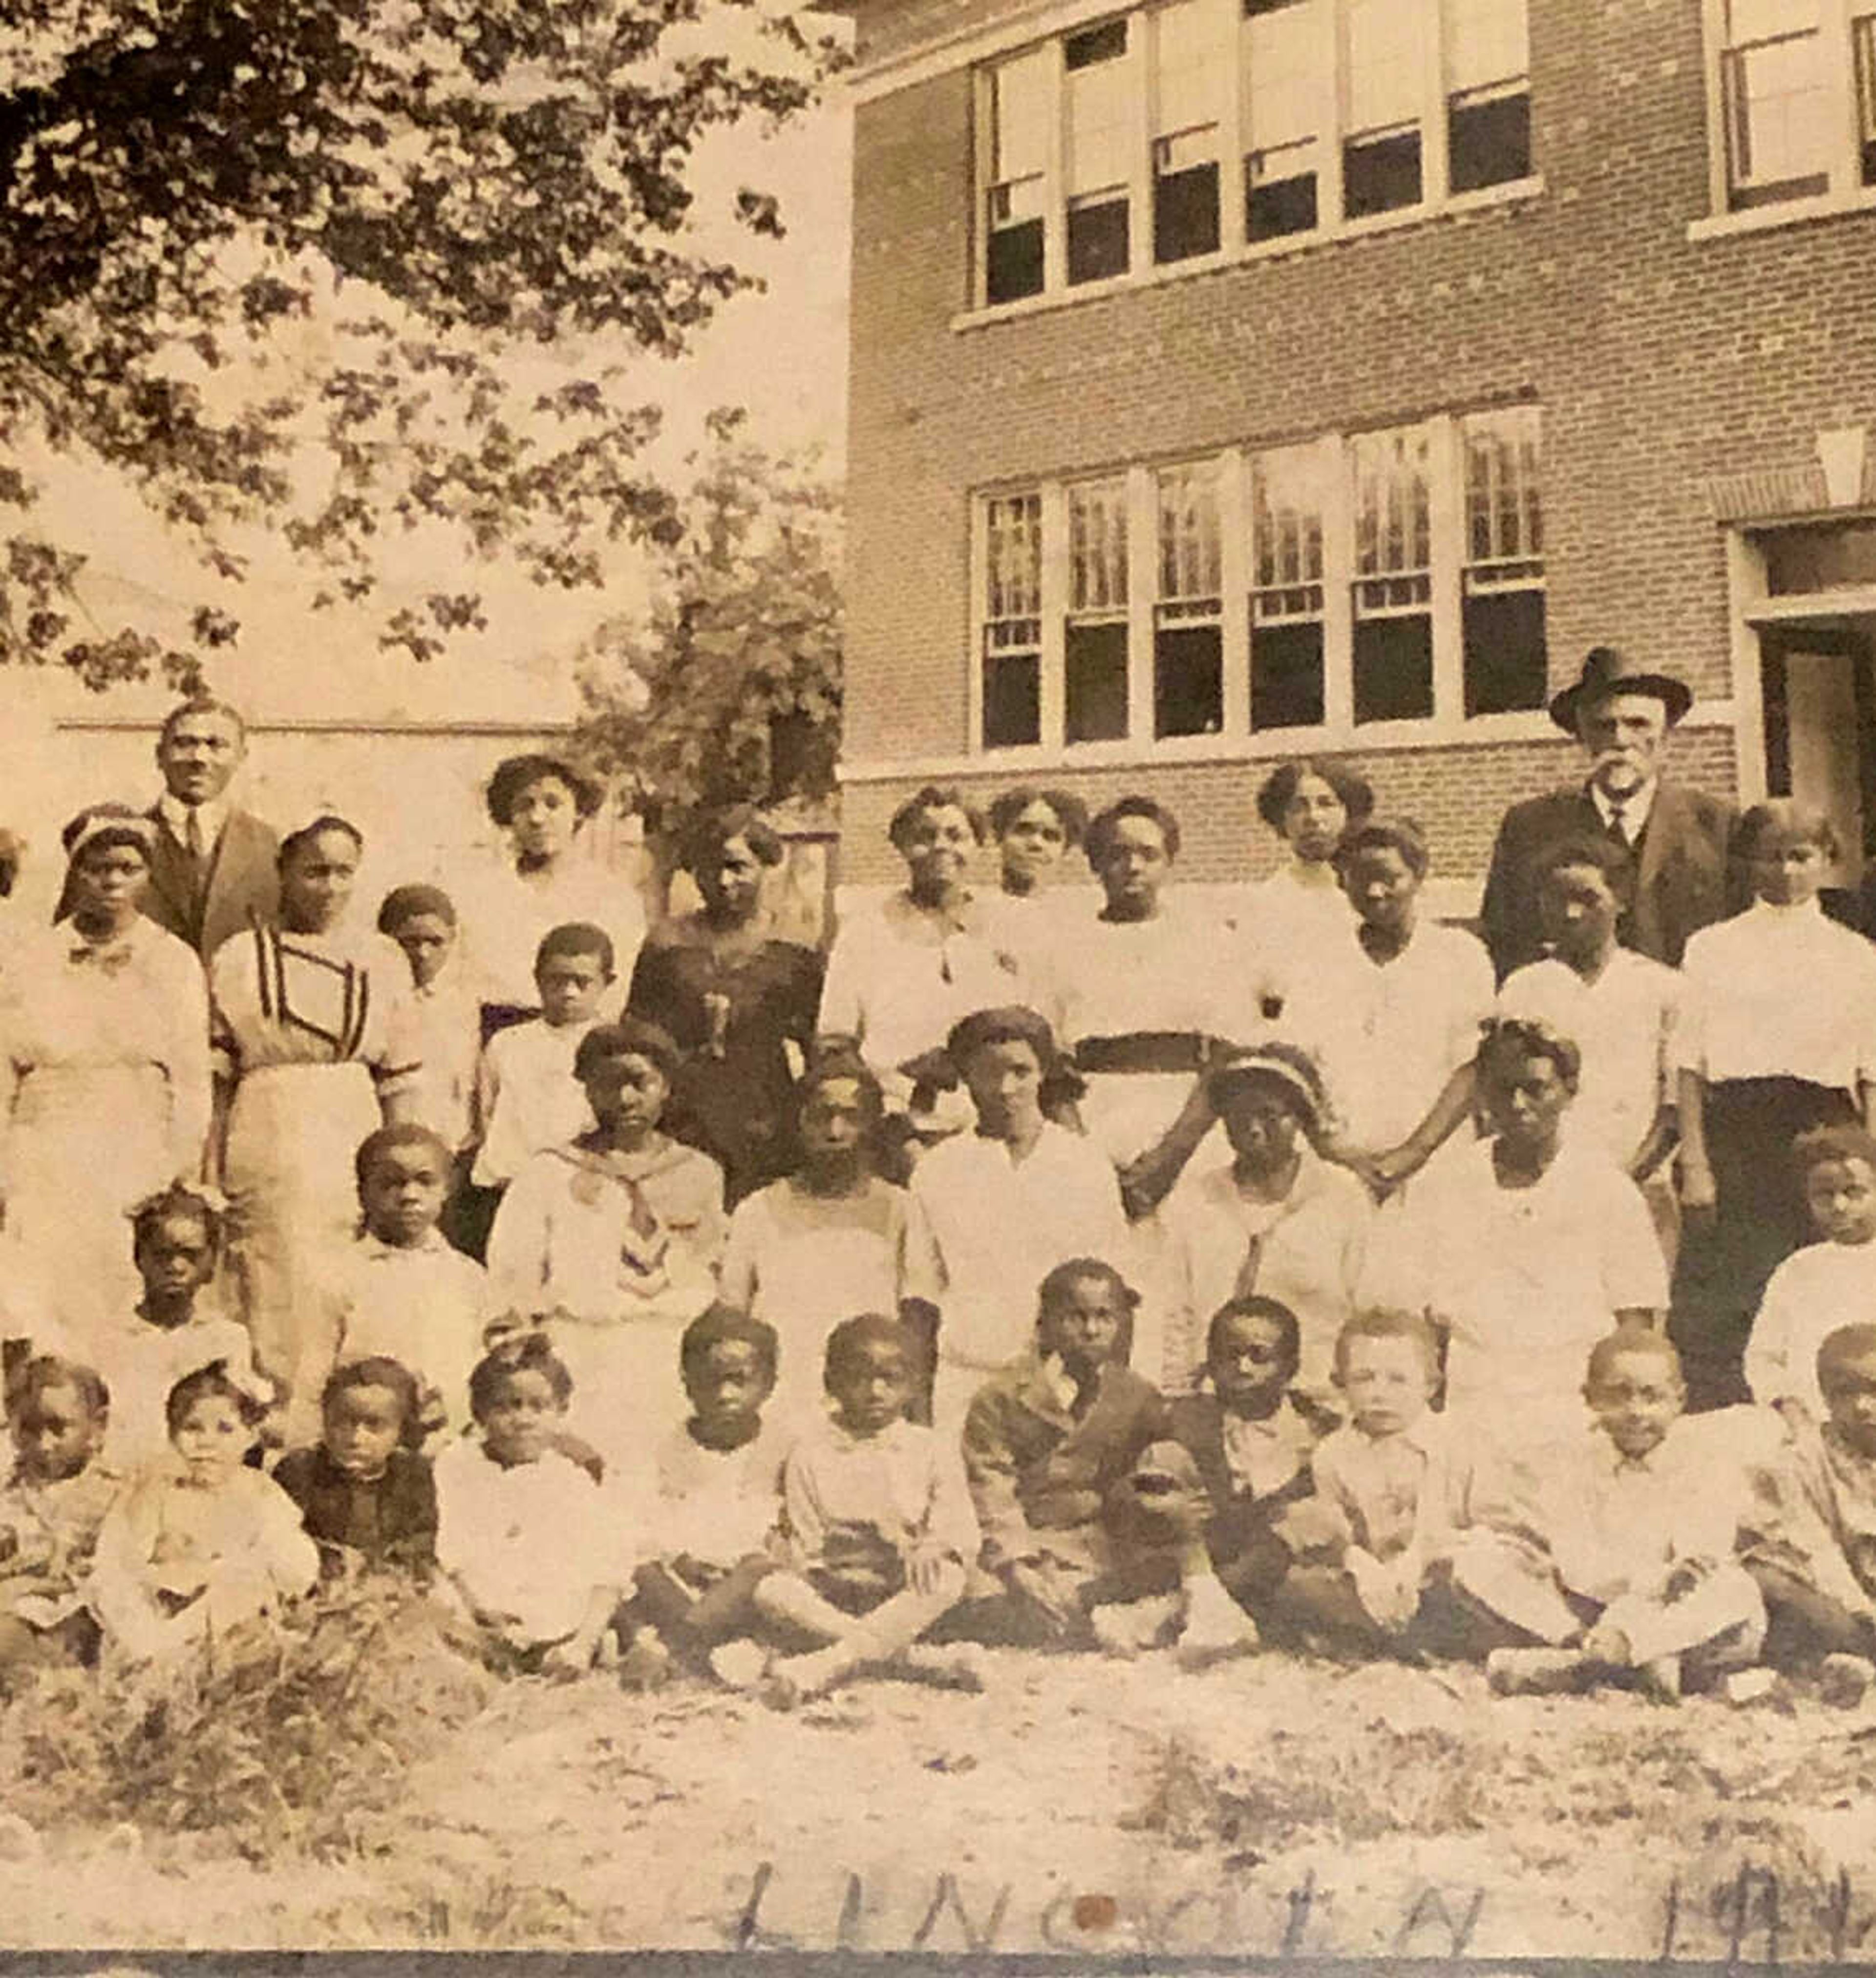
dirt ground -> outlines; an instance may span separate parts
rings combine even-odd
[[[720,1948],[1385,1953],[1817,1959],[1876,1950],[1876,1708],[1841,1712],[1784,1688],[1756,1703],[1489,1698],[1476,1671],[1336,1667],[1268,1655],[1193,1674],[1161,1658],[1053,1659],[994,1655],[981,1696],[874,1682],[790,1716],[702,1687],[630,1696],[601,1675],[566,1689],[513,1681],[397,1781],[336,1859],[246,1858],[230,1835],[40,1825],[0,1814],[0,1910],[15,1947]]]

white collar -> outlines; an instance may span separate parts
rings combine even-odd
[[[1779,904],[1755,898],[1749,912],[1767,921],[1782,921],[1788,924],[1802,921],[1814,921],[1823,918],[1820,900],[1815,895],[1809,900],[1798,904]]]
[[[1652,779],[1621,800],[1620,805],[1625,829],[1631,842],[1638,835],[1652,814],[1659,788],[1659,779]],[[1587,786],[1591,801],[1606,828],[1612,827],[1616,804],[1597,783],[1592,782]]]
[[[194,808],[194,815],[199,819],[204,850],[213,848],[218,842],[231,808],[225,797],[207,801]],[[157,802],[157,814],[179,843],[186,845],[191,809],[166,791]]]

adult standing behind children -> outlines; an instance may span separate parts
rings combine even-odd
[[[148,848],[149,884],[141,905],[144,915],[193,948],[205,965],[224,940],[256,920],[272,918],[278,901],[278,840],[271,826],[229,801],[229,788],[246,757],[246,729],[241,714],[226,703],[200,696],[174,707],[163,723],[154,754],[166,787],[147,815],[155,829]],[[68,884],[56,916],[62,920],[71,912],[75,901]]]
[[[1544,953],[1534,867],[1550,845],[1586,832],[1614,838],[1634,855],[1636,879],[1617,929],[1622,945],[1677,967],[1692,933],[1720,919],[1742,901],[1729,858],[1735,815],[1722,801],[1673,782],[1661,774],[1668,735],[1692,706],[1692,692],[1676,677],[1639,668],[1613,647],[1596,647],[1585,658],[1579,680],[1551,701],[1552,720],[1578,739],[1589,763],[1585,782],[1514,805],[1497,831],[1481,911],[1482,929],[1500,978]]]

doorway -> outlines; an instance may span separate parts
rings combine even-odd
[[[1825,880],[1829,886],[1854,889],[1861,881],[1867,858],[1876,862],[1876,614],[1856,614],[1760,627],[1767,793],[1798,798],[1821,809],[1835,829],[1843,854]]]

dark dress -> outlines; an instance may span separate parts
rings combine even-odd
[[[797,1160],[793,1115],[793,1073],[785,1046],[791,1038],[804,1048],[814,1035],[824,964],[816,951],[793,942],[769,938],[755,947],[720,957],[698,918],[691,915],[657,930],[639,954],[627,1000],[628,1014],[664,1027],[687,1054],[668,1119],[669,1130],[716,1158],[725,1171],[729,1205],[793,1171]]]
[[[322,1445],[293,1450],[282,1457],[273,1473],[275,1480],[301,1509],[304,1528],[319,1546],[323,1567],[335,1570],[348,1553],[360,1555],[367,1563],[422,1571],[434,1565],[438,1517],[435,1484],[429,1461],[414,1451],[394,1450],[381,1477],[370,1483],[353,1480],[339,1470]]]

